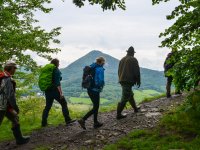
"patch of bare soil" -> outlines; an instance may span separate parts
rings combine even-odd
[[[93,126],[92,117],[86,122],[87,131],[82,129],[77,122],[76,122],[69,126],[61,125],[54,127],[47,127],[37,131],[34,131],[31,135],[31,139],[29,143],[25,145],[20,146],[16,146],[15,141],[7,141],[0,144],[0,150],[8,150],[12,149],[21,150],[28,150],[35,149],[40,147],[44,147],[53,150],[62,150],[67,149],[71,150],[82,149],[96,149],[94,150],[102,149],[105,145],[113,143],[120,139],[122,137],[126,135],[131,131],[137,129],[154,128],[163,114],[172,107],[174,107],[181,104],[184,96],[174,96],[171,98],[161,98],[148,103],[141,104],[141,112],[135,114],[132,109],[123,111],[128,114],[126,119],[116,120],[116,110],[108,113],[99,113],[99,120],[104,123],[103,127],[94,130]]]

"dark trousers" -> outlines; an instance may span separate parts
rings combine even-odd
[[[166,89],[166,93],[167,97],[170,97],[171,95],[171,83],[172,85],[173,77],[172,76],[168,76],[167,79]]]
[[[83,120],[87,120],[93,113],[94,116],[94,123],[96,123],[99,121],[97,119],[99,107],[100,99],[100,94],[101,93],[97,92],[91,90],[88,90],[88,94],[93,104],[93,106],[92,110],[89,111],[83,118]]]
[[[56,88],[55,90],[51,90],[45,91],[46,103],[46,105],[43,111],[42,120],[43,123],[46,123],[47,121],[48,115],[53,103],[54,99],[60,104],[62,108],[62,112],[65,119],[65,122],[72,120],[71,119],[69,115],[69,111],[67,105],[67,103],[65,99],[66,98],[60,99],[60,95],[58,90]]]
[[[134,94],[132,90],[132,84],[126,83],[121,83],[122,91],[122,93],[121,102],[120,102],[122,106],[125,106],[127,102],[129,102],[131,106],[132,106],[134,110],[137,110],[136,103],[135,104]]]
[[[168,76],[167,78],[166,91],[166,96],[169,97],[171,96],[171,87],[173,79],[173,77],[172,76]],[[175,94],[179,94],[180,92],[179,88],[178,87],[177,88],[175,84]]]
[[[2,111],[0,111],[0,126],[5,116],[12,122],[12,126],[14,127],[18,125],[19,125],[19,118],[16,112]]]

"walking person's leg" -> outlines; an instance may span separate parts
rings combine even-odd
[[[122,94],[121,101],[118,103],[117,108],[117,117],[115,118],[120,119],[126,118],[126,115],[122,114],[122,112],[125,106],[126,106],[126,102],[128,101],[130,97],[129,92],[128,93],[129,87],[126,85],[121,84],[123,85],[121,85],[122,89]]]
[[[26,137],[22,135],[19,122],[19,118],[16,112],[14,110],[12,113],[8,111],[6,112],[6,116],[12,123],[12,128],[13,134],[16,140],[16,144],[18,145],[25,144],[29,142],[30,138],[31,137],[27,136]]]
[[[97,97],[93,91],[88,90],[88,94],[93,104],[93,108],[87,113],[85,115],[82,119],[78,121],[82,128],[85,129],[86,129],[85,125],[85,121],[93,114],[95,113],[95,109],[98,109],[99,107],[99,106],[98,102],[95,101],[96,97]],[[96,115],[94,115],[94,119],[95,117],[97,121],[97,117],[98,111],[96,111]],[[95,122],[95,119],[94,120]]]
[[[95,92],[93,93],[94,97],[93,95],[93,101],[92,99],[93,103],[94,117],[94,128],[98,128],[102,126],[103,124],[104,123],[100,123],[98,120],[98,115],[100,100],[100,93],[99,92]]]
[[[46,100],[46,105],[43,111],[42,118],[42,127],[48,126],[47,125],[47,121],[48,115],[53,103],[54,99],[54,97],[53,97],[51,92],[45,92]]]
[[[172,80],[173,80],[172,76],[168,76],[170,77],[167,77],[166,91],[166,93],[167,98],[170,98],[171,96],[171,88]]]
[[[132,87],[130,87],[130,91],[129,89],[130,95],[129,102],[132,107],[134,110],[134,112],[138,113],[136,112],[138,112],[138,108],[135,101],[134,96],[134,94],[132,90]]]
[[[72,120],[69,114],[69,112],[66,99],[63,97],[64,98],[60,98],[59,94],[55,99],[59,102],[62,108],[62,112],[65,119],[65,121],[67,125],[76,121],[77,120]]]

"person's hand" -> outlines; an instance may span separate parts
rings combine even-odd
[[[138,88],[140,88],[140,83],[137,83]]]
[[[19,107],[17,105],[14,107],[14,111],[18,114],[19,114]]]
[[[60,98],[61,100],[64,99],[64,95],[60,95]]]

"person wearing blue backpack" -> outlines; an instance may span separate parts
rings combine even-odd
[[[100,123],[97,118],[98,118],[98,113],[100,101],[100,93],[103,89],[105,83],[104,80],[104,71],[105,69],[103,67],[105,63],[105,59],[103,57],[99,57],[95,60],[97,61],[89,66],[91,69],[93,73],[91,73],[92,78],[91,83],[89,87],[87,87],[87,91],[90,98],[93,104],[93,107],[82,119],[78,120],[78,122],[83,129],[86,129],[85,125],[85,121],[92,115],[94,115],[94,128],[98,128],[102,126],[103,124],[104,123]]]
[[[53,70],[52,79],[52,85],[48,88],[45,90],[46,104],[46,105],[43,111],[42,118],[42,127],[48,126],[47,125],[47,121],[48,115],[53,103],[54,99],[60,104],[62,108],[62,112],[65,119],[66,125],[68,125],[73,122],[75,122],[75,120],[72,120],[70,117],[67,105],[67,103],[64,96],[63,95],[61,87],[61,83],[60,82],[62,79],[60,70],[58,69],[59,65],[59,60],[57,59],[53,59],[51,62],[51,64],[55,65],[55,69]]]

